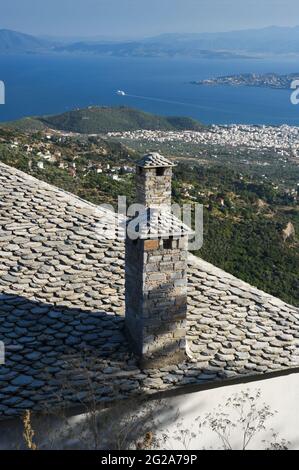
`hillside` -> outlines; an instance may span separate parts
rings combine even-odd
[[[198,48],[209,50],[230,51],[257,54],[299,54],[299,26],[291,27],[271,26],[265,28],[206,33],[164,34],[148,40],[149,43],[155,42],[161,44],[165,48],[187,48],[191,50]]]
[[[198,58],[227,59],[232,58],[245,58],[246,55],[230,51],[212,48],[208,49],[203,48],[201,41],[196,41],[186,42],[175,41],[170,44],[166,44],[159,41],[159,38],[153,38],[152,42],[143,40],[134,42],[114,43],[100,43],[80,42],[56,47],[54,51],[58,52],[78,54],[88,54],[104,56],[127,57],[167,57],[165,58],[180,56]]]
[[[70,132],[90,134],[104,133],[112,131],[130,131],[139,129],[162,130],[199,130],[203,127],[199,122],[190,118],[178,117],[164,117],[155,115],[126,107],[88,107],[90,108],[70,111],[58,115],[27,118],[1,124],[3,126],[25,131],[41,130],[47,128]]]
[[[30,35],[5,29],[0,29],[0,54],[14,53],[18,53],[41,52],[47,50],[49,50],[52,46],[50,42],[35,37]]]

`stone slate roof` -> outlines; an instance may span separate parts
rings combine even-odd
[[[137,219],[133,219],[134,224],[138,224],[139,239],[160,238],[168,238],[169,236],[180,237],[187,235],[191,235],[193,233],[191,229],[166,208],[151,207],[147,209],[144,213],[139,215]],[[130,224],[131,220],[127,222]]]
[[[136,165],[140,167],[152,168],[163,167],[170,167],[175,166],[174,164],[163,156],[156,152],[155,152],[144,155],[140,160],[136,162]]]
[[[37,180],[19,171],[0,163],[0,340],[5,343],[6,363],[0,366],[0,416],[4,418],[22,413],[26,409],[53,411],[56,406],[72,406],[95,398],[100,402],[119,400],[131,396],[148,394],[190,384],[201,384],[299,367],[299,310],[243,282],[198,258],[190,255],[189,264],[188,309],[188,358],[181,364],[157,370],[140,370],[124,336],[124,244],[121,238],[114,240],[102,230],[100,237],[96,229],[101,221],[114,216],[76,197]]]

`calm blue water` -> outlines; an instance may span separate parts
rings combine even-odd
[[[9,120],[31,115],[54,114],[79,107],[91,105],[127,105],[157,114],[190,116],[206,123],[215,123],[282,124],[299,125],[299,105],[295,106],[290,103],[290,91],[252,88],[208,87],[190,86],[189,81],[221,75],[250,72],[273,72],[282,73],[299,72],[299,61],[229,60],[139,59],[60,56],[29,56],[0,56],[0,79],[6,82],[6,105],[0,107],[0,121]],[[131,94],[150,98],[143,99],[130,96],[120,97],[114,92],[118,89],[122,89]]]

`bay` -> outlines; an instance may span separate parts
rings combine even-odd
[[[0,79],[6,83],[6,104],[0,106],[0,122],[34,115],[57,114],[68,110],[95,105],[117,106],[123,105],[162,115],[190,116],[204,123],[227,124],[231,123],[277,125],[284,124],[299,125],[299,106],[292,105],[290,100],[291,90],[277,90],[262,88],[217,86],[213,87],[191,85],[191,81],[223,75],[252,72],[259,73],[273,72],[282,74],[299,72],[298,60],[263,59],[222,60],[217,59],[151,58],[125,58],[88,56],[56,55],[44,55],[0,56]],[[128,96],[117,96],[116,90],[124,90]]]

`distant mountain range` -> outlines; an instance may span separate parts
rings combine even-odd
[[[61,131],[88,134],[98,134],[116,131],[130,131],[142,129],[153,130],[200,130],[205,126],[193,119],[185,117],[163,117],[126,107],[104,107],[94,106],[88,108],[75,110],[52,116],[30,117],[6,123],[1,123],[1,127],[8,127],[27,132],[44,130],[48,128]]]
[[[0,30],[0,54],[19,53],[30,53],[45,52],[49,50],[55,46],[50,41],[46,41],[42,39],[26,34],[4,29]]]
[[[127,57],[183,57],[206,58],[218,58],[222,59],[231,58],[247,58],[248,54],[225,50],[203,49],[200,43],[194,41],[186,43],[174,40],[172,43],[165,43],[158,38],[153,38],[152,40],[148,40],[119,43],[112,43],[80,42],[68,45],[59,46],[54,49],[57,52],[99,55],[104,56]]]
[[[171,57],[178,56],[216,58],[251,57],[278,54],[288,54],[299,55],[299,26],[293,27],[281,27],[273,26],[262,29],[242,30],[238,31],[214,33],[166,34],[150,38],[132,41],[107,41],[97,38],[75,42],[59,39],[38,38],[30,35],[8,30],[0,30],[0,54],[17,53],[40,53],[47,52],[58,53],[91,54],[110,56],[132,57]]]
[[[170,34],[162,35],[155,39],[160,43],[166,45],[175,44],[176,48],[179,45],[191,48],[195,46],[208,50],[223,50],[254,54],[299,54],[299,26],[293,27],[284,27],[272,26],[267,28],[259,29],[242,30],[236,31],[215,33],[183,34]]]

